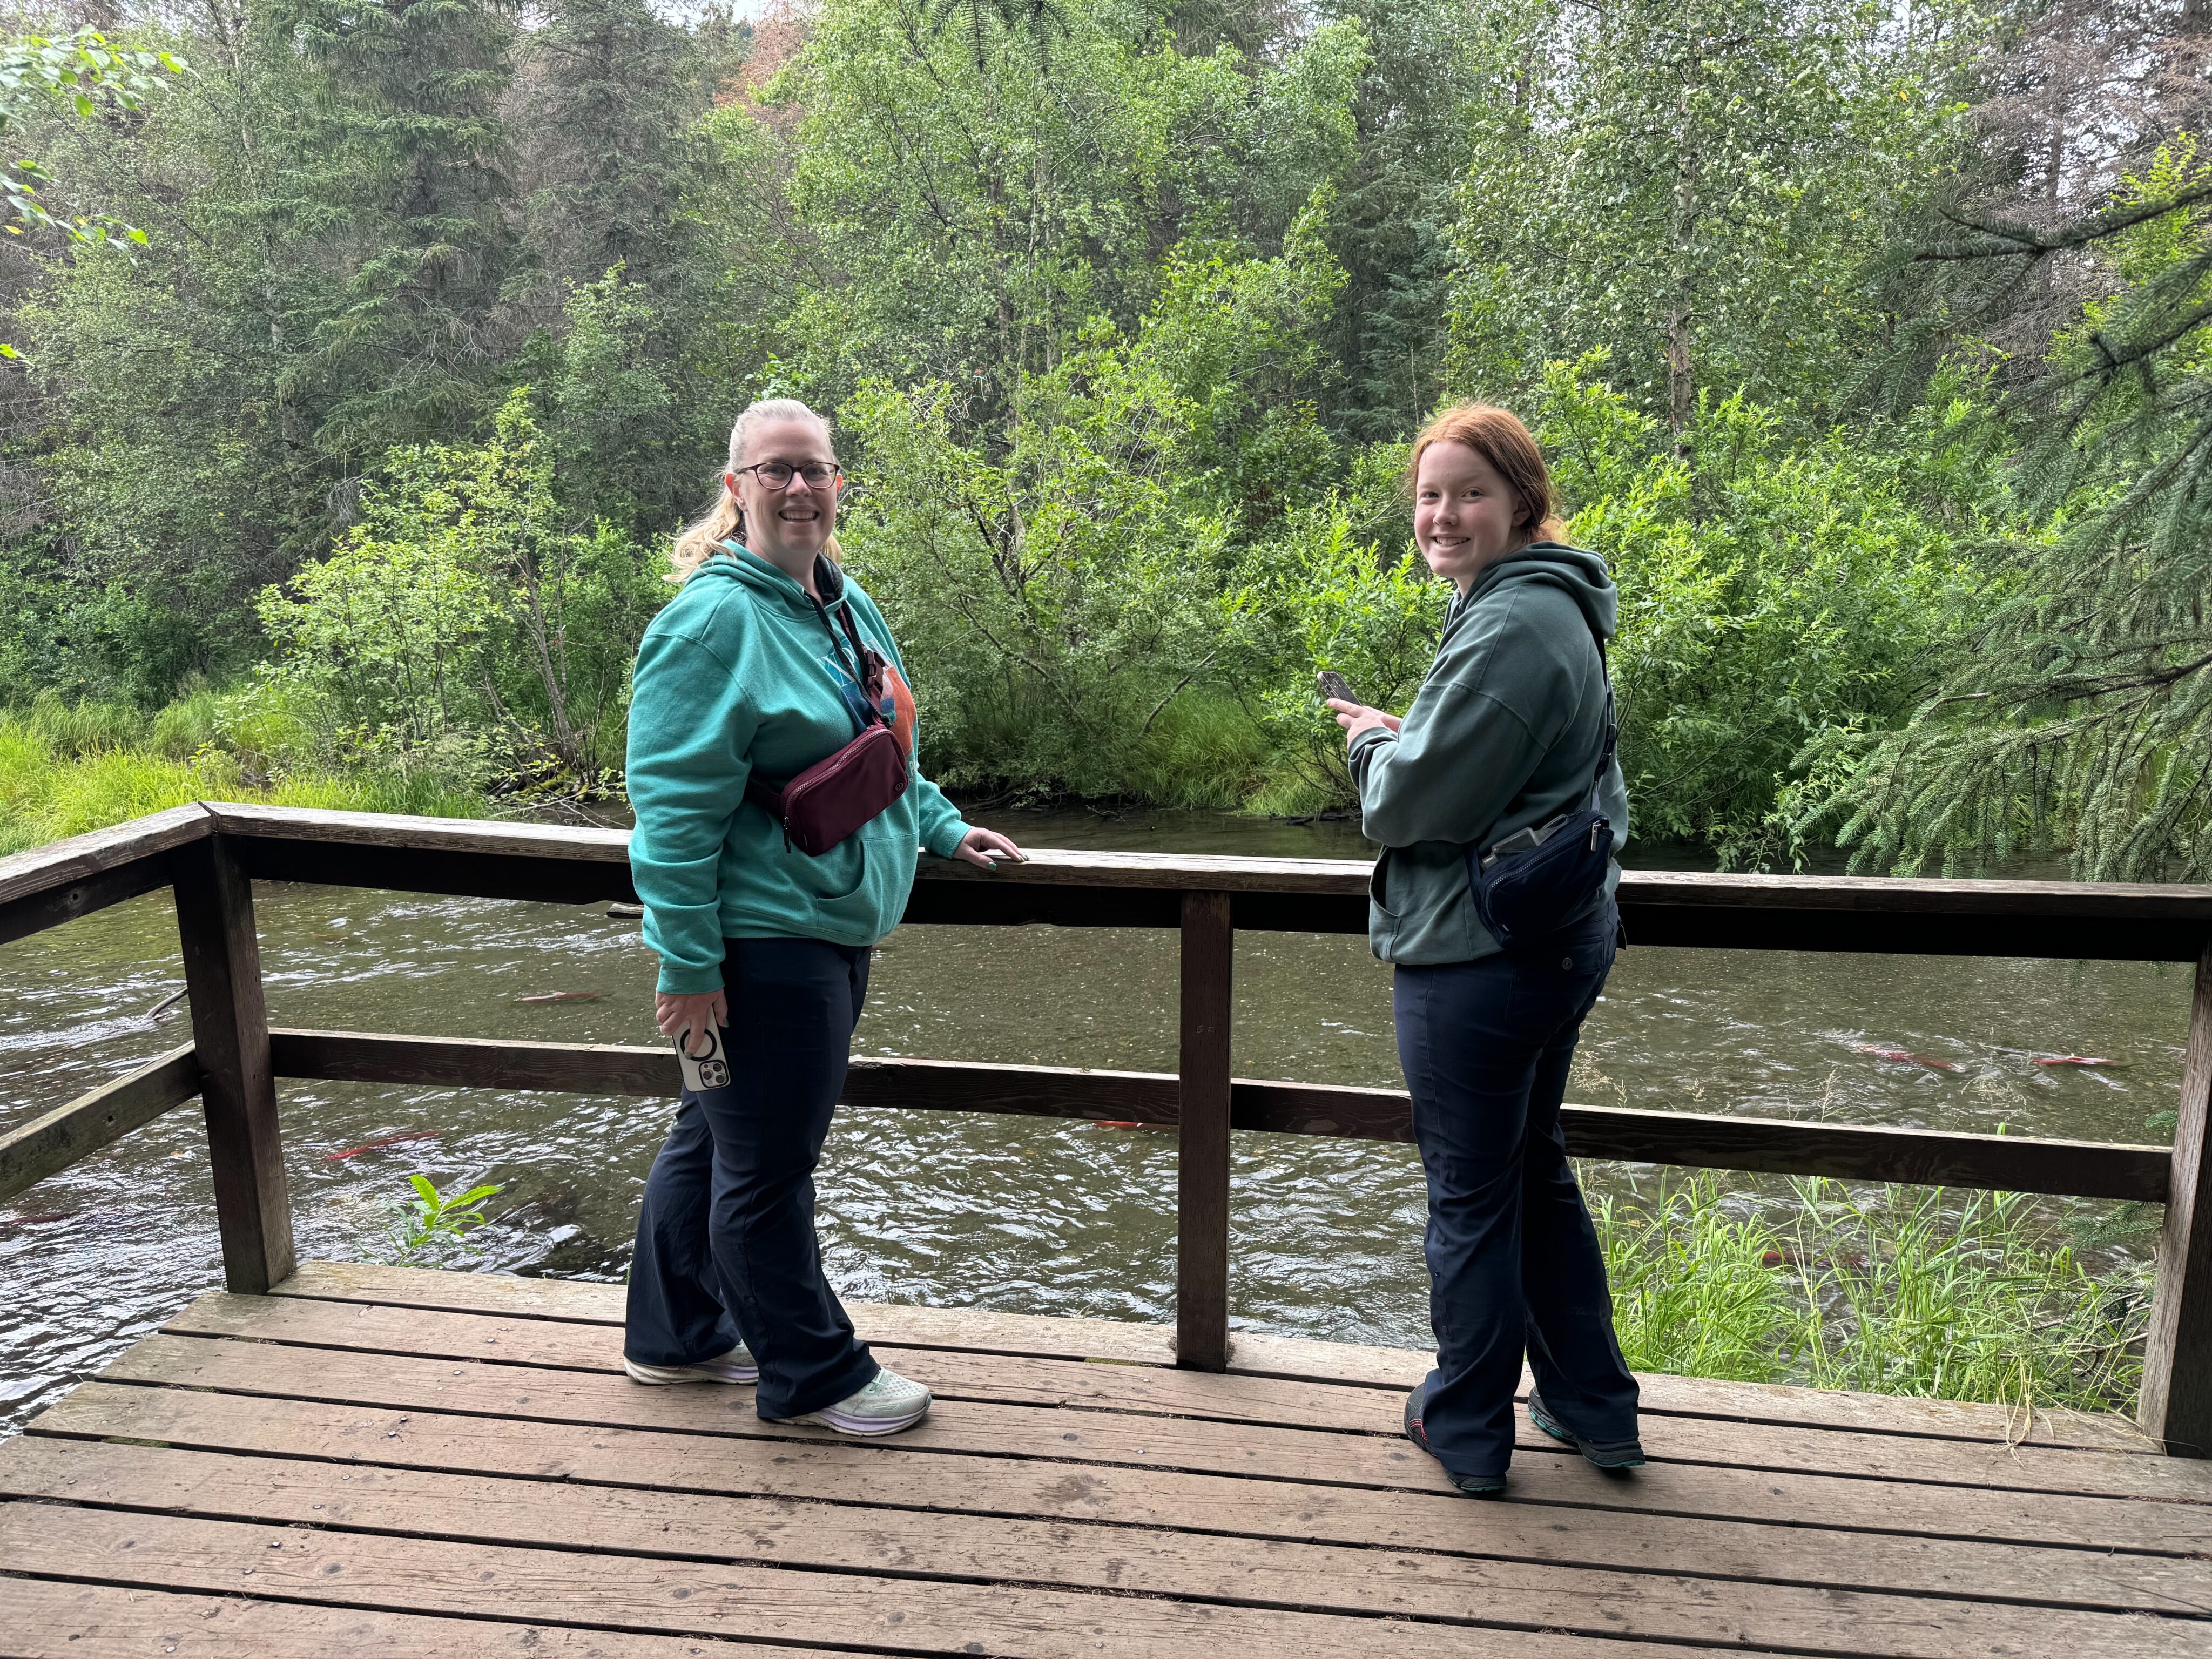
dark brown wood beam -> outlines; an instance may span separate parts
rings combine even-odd
[[[40,1116],[0,1139],[0,1202],[81,1159],[192,1097],[200,1088],[200,1071],[193,1045],[188,1042]]]
[[[2172,1164],[2171,1190],[2162,1228],[2140,1406],[2140,1420],[2147,1432],[2165,1441],[2170,1452],[2197,1457],[2212,1456],[2212,947],[2197,965]]]
[[[1231,898],[1227,893],[1186,892],[1182,896],[1180,970],[1180,1051],[1177,1095],[1178,1150],[1176,1358],[1179,1367],[1211,1371],[1225,1371],[1229,1358],[1228,1295],[1232,1093],[1231,1056],[1233,933]]]
[[[2164,1202],[2172,1154],[2162,1147],[1797,1121],[1792,1120],[1568,1104],[1562,1111],[1570,1151],[1579,1158]],[[674,1097],[679,1085],[673,1053],[659,1048],[279,1030],[271,1033],[272,1061],[279,1077]],[[1179,1081],[1176,1074],[864,1057],[854,1060],[842,1102],[854,1107],[968,1111],[1176,1127]],[[1232,1129],[1411,1142],[1410,1109],[1403,1091],[1235,1079],[1231,1089]]]
[[[250,880],[236,845],[220,834],[177,851],[176,909],[195,1040],[202,1075],[201,1091],[228,1289],[258,1295],[291,1273],[295,1260]]]

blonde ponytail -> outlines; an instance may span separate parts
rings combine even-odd
[[[736,497],[726,484],[719,484],[719,497],[711,510],[680,531],[671,552],[671,582],[685,582],[728,538],[743,533],[743,511]],[[747,407],[734,422],[729,441],[726,471],[732,473],[744,465],[750,430],[763,421],[801,420],[815,422],[828,441],[833,433],[830,421],[796,398],[775,398],[757,401]],[[842,550],[833,534],[823,550],[833,562],[842,563]]]
[[[678,537],[671,555],[672,569],[668,580],[679,584],[688,580],[703,562],[716,551],[722,542],[742,530],[742,512],[734,495],[723,485],[715,505],[705,514],[685,526]]]

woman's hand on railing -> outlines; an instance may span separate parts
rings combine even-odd
[[[696,1059],[693,1036],[705,1036],[728,1023],[728,1008],[726,992],[719,989],[711,993],[686,994],[656,993],[655,1010],[657,1028],[666,1036],[682,1036],[684,1051]]]
[[[954,855],[961,860],[986,869],[995,868],[994,855],[1009,858],[1017,862],[1026,862],[1026,855],[1010,838],[990,830],[976,827],[969,829]]]
[[[1364,731],[1381,727],[1395,733],[1401,730],[1402,718],[1380,710],[1341,699],[1329,699],[1326,706],[1334,711],[1339,723],[1345,730],[1348,744]]]

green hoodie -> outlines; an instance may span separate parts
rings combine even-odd
[[[636,820],[629,850],[635,886],[645,906],[644,938],[660,957],[659,991],[690,994],[722,988],[723,939],[797,937],[870,947],[896,926],[910,893],[921,848],[951,857],[969,830],[956,807],[915,769],[901,798],[854,835],[817,858],[786,845],[781,826],[744,793],[752,768],[781,782],[829,756],[856,736],[851,677],[842,671],[823,613],[796,580],[733,543],[699,568],[647,628],[638,653],[629,725],[626,780]],[[815,580],[842,640],[836,613],[849,606],[863,639],[905,672],[886,623],[871,599],[829,559],[817,559]]]
[[[1617,594],[1600,556],[1551,542],[1534,543],[1487,568],[1449,610],[1436,659],[1398,733],[1370,728],[1352,744],[1350,767],[1360,793],[1364,836],[1384,847],[1370,881],[1370,944],[1376,957],[1395,963],[1425,964],[1470,961],[1501,949],[1476,914],[1469,886],[1466,851],[1583,806],[1602,751],[1606,705],[1603,662],[1592,633],[1609,638],[1616,627]],[[1628,836],[1628,800],[1617,759],[1600,787],[1600,808],[1611,821],[1617,847]],[[1618,884],[1619,866],[1609,866],[1606,890]]]

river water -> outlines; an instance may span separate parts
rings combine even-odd
[[[2133,1141],[2171,1140],[2145,1120],[2173,1106],[2180,1076],[2190,977],[2177,966],[1644,949],[1626,951],[1586,1030],[1569,1098],[1595,1103]],[[1042,1121],[876,1110],[840,1113],[820,1182],[825,1255],[840,1290],[856,1299],[1150,1321],[1172,1318],[1175,1175],[1172,1135]],[[500,1270],[619,1280],[641,1188],[673,1103],[633,1098],[289,1082],[281,1103],[300,1255],[313,1259],[390,1260],[387,1231],[410,1176],[502,1185],[468,1262]],[[256,890],[270,1019],[284,1025],[577,1042],[650,1042],[653,962],[632,922],[588,908],[273,884]],[[0,1206],[0,1435],[222,1278],[203,1128],[186,1107]],[[1176,939],[1164,930],[917,927],[894,933],[877,961],[857,1053],[1171,1071],[1176,1064]],[[1241,1328],[1417,1347],[1427,1340],[1419,1170],[1408,1147],[1243,1133],[1236,1143],[1231,1308]],[[172,906],[156,896],[0,947],[0,1133],[184,1040],[185,1012],[147,1012],[182,982]],[[1358,938],[1241,933],[1237,940],[1235,1066],[1239,1075],[1398,1087],[1388,972]],[[982,815],[1030,845],[1363,858],[1369,850],[1347,825],[1270,823],[1196,813],[1107,817],[1083,812]],[[1589,1165],[1593,1187],[1650,1192],[1661,1176],[1648,1166]],[[1729,1176],[1732,1202],[1786,1207],[1787,1182]],[[2035,1059],[2074,1054],[2124,1062],[2100,1068],[2039,1066]],[[550,992],[595,993],[595,1001],[522,1002]],[[2053,1223],[2099,1206],[2053,1202]],[[1892,1049],[1958,1068],[1882,1058]]]

